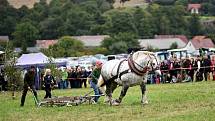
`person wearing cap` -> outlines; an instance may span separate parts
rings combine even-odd
[[[102,65],[103,65],[101,61],[96,61],[95,67],[93,71],[92,70],[91,78],[93,79],[90,80],[90,84],[94,91],[95,95],[99,95],[101,91],[99,89],[97,85],[99,76],[100,76],[101,72]],[[99,96],[95,96],[94,100],[97,104],[99,97]]]
[[[36,89],[35,88],[35,84],[34,86],[35,82],[36,70],[34,66],[31,66],[29,70],[27,72],[24,77],[24,83],[22,95],[21,99],[21,103],[20,106],[24,106],[26,95],[28,90],[31,89],[36,99],[37,100],[38,100],[37,95]]]
[[[51,71],[50,69],[46,69],[46,70],[43,80],[44,85],[43,85],[45,89],[46,94],[44,98],[44,99],[49,98],[51,98],[51,90],[55,83],[54,77],[52,76]]]

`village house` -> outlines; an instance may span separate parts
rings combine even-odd
[[[96,47],[100,46],[102,41],[106,38],[110,37],[107,35],[89,35],[87,36],[70,36],[73,38],[81,41],[82,43],[83,41],[84,46],[89,48]],[[36,43],[36,47],[41,48],[39,49],[43,48],[47,48],[52,45],[56,44],[58,41],[59,40],[37,40]]]
[[[185,35],[155,35],[154,38],[156,39],[160,39],[173,38],[178,38],[182,40],[183,42],[188,43],[189,40],[188,39]]]
[[[188,8],[187,8],[189,12],[190,10],[191,14],[199,14],[200,13],[201,5],[202,4],[188,4]]]
[[[214,48],[214,44],[211,39],[206,37],[207,36],[194,36],[190,42],[191,42],[196,50],[200,49],[201,48]]]
[[[187,43],[182,40],[183,39],[177,38],[163,38],[159,39],[140,39],[138,40],[140,44],[141,47],[146,48],[153,47],[155,49],[162,50],[166,50],[170,49],[170,46],[174,43],[176,43],[178,46],[178,48],[182,48],[186,46]]]
[[[46,48],[46,49],[50,46],[55,44],[59,41],[57,40],[36,40],[36,47],[41,48]]]
[[[199,52],[199,49],[204,48],[214,48],[214,44],[211,39],[206,37],[207,36],[194,36],[186,45],[184,48],[172,50],[175,51],[185,51],[189,53],[193,53],[194,54]]]
[[[87,47],[91,48],[92,47],[97,47],[101,45],[103,40],[104,40],[104,39],[109,37],[109,35],[89,35],[87,36],[71,36],[74,38],[83,42],[84,46]]]
[[[0,36],[0,42],[9,42],[9,37],[7,36]]]

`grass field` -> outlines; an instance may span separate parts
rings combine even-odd
[[[215,81],[211,81],[207,82],[190,83],[178,84],[169,84],[151,85],[147,85],[148,92],[149,104],[141,107],[140,100],[140,90],[138,86],[130,88],[121,105],[117,107],[107,105],[103,103],[103,98],[101,98],[99,104],[95,105],[91,105],[85,104],[79,106],[65,107],[47,107],[35,108],[33,100],[32,95],[29,91],[27,97],[26,102],[24,107],[19,107],[21,94],[20,92],[16,94],[17,96],[15,100],[11,100],[11,93],[0,93],[0,121],[20,121],[24,120],[33,121],[52,120],[63,121],[67,120],[74,121],[86,121],[90,120],[94,121],[98,120],[107,121],[116,121],[120,120],[125,121],[144,121],[142,120],[151,121],[159,121],[157,120],[166,121],[211,121],[215,120]],[[89,87],[85,89],[78,89],[56,90],[53,91],[53,95],[58,96],[71,96],[83,95],[91,90]],[[40,99],[44,96],[44,91],[40,91],[38,92]],[[120,88],[118,88],[114,94],[114,97],[118,96]]]

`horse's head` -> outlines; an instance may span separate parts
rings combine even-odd
[[[160,61],[153,52],[143,51],[138,51],[132,54],[132,58],[134,65],[135,66],[137,70],[141,70],[142,72],[146,71],[144,72],[149,71],[154,71],[156,74],[161,75],[160,68]]]
[[[157,76],[158,75],[161,75],[160,66],[160,61],[156,55],[153,55],[152,59],[153,58],[151,61],[151,67],[152,69],[151,70],[155,72]]]

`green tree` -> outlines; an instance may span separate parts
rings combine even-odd
[[[189,0],[177,0],[175,3],[176,5],[180,5],[187,6],[189,2]]]
[[[156,27],[154,23],[153,24],[153,20],[151,16],[147,16],[149,17],[146,17],[140,20],[139,29],[138,33],[139,31],[139,36],[142,38],[152,38],[153,37],[155,32],[156,32]]]
[[[68,36],[66,36],[61,38],[60,37],[58,44],[60,47],[65,48],[65,50],[67,50],[64,55],[66,56],[70,56],[72,53],[74,56],[78,56],[79,52],[83,51],[84,47],[83,43],[80,41],[76,39],[72,38]]]
[[[47,50],[43,50],[43,51],[47,56],[58,57],[66,57],[77,56],[84,55],[84,46],[82,42],[73,38],[69,36],[65,36],[59,39],[57,44],[54,45],[49,47]]]
[[[137,39],[138,38],[135,34],[129,33],[118,33],[120,34],[113,35],[109,38],[106,38],[102,43],[102,47],[108,48],[107,49],[109,54],[115,54],[122,53],[126,53],[129,47],[130,48],[139,47],[139,43]]]
[[[178,48],[178,44],[175,42],[174,42],[170,45],[170,49],[177,49]]]
[[[112,5],[106,0],[96,0],[97,4],[97,6],[100,12],[103,13],[107,11],[112,9]]]
[[[189,29],[192,36],[193,36],[201,34],[202,29],[201,31],[202,28],[200,23],[200,19],[198,15],[194,14],[193,13],[190,19],[189,20],[190,25],[189,23]]]
[[[112,51],[111,54],[115,54],[126,53],[126,50],[128,50],[128,46],[127,46],[126,42],[122,41],[118,41],[120,42],[116,42],[109,46],[109,49]]]
[[[27,6],[23,5],[25,6],[23,6],[20,8],[19,8],[17,12],[19,19],[21,19],[25,17],[29,14],[30,14],[30,11]]]
[[[105,0],[108,2],[112,4],[116,1],[114,0]]]
[[[154,0],[155,3],[163,5],[173,5],[174,4],[176,0]]]
[[[0,0],[0,35],[6,35],[11,36],[11,33],[14,31],[18,17],[17,16],[17,10],[15,9],[10,5],[9,4],[7,1],[8,0]]]
[[[131,13],[127,12],[116,11],[116,12],[111,13],[110,16],[111,20],[110,18],[111,25],[110,23],[109,29],[110,33],[115,34],[122,32],[135,33],[136,35],[137,31],[136,26],[135,27],[134,19]]]
[[[186,10],[184,6],[180,5],[176,5],[174,6],[166,8],[168,7],[162,7],[163,9],[162,11],[167,14],[165,15],[169,17],[168,18],[170,22],[170,29],[169,34],[177,35],[178,34],[186,34],[188,33],[187,26],[188,26],[186,18],[184,16],[188,13],[184,10]]]
[[[40,23],[40,32],[41,38],[46,39],[55,39],[60,37],[62,35],[60,34],[64,32],[60,31],[60,26],[61,28],[63,24],[63,20],[59,17],[50,17]]]
[[[26,23],[22,23],[17,25],[14,33],[13,34],[16,45],[20,47],[21,46],[31,47],[35,45],[36,41],[39,37],[39,32],[36,27],[35,27],[29,22],[24,22]]]
[[[170,32],[170,22],[167,16],[161,16],[159,19],[159,23],[157,23],[158,25],[158,30],[159,34],[163,34],[163,35],[171,33]]]
[[[214,6],[210,3],[204,3],[203,2],[202,7],[201,9],[204,14],[207,15],[209,14],[209,8],[210,10],[211,6]]]
[[[23,84],[22,78],[21,75],[21,71],[20,69],[16,67],[17,59],[15,56],[15,54],[13,50],[13,47],[11,43],[7,43],[7,46],[5,50],[5,55],[4,72],[7,77],[8,85],[8,86],[10,90],[11,92],[12,90],[12,98],[15,99],[15,93],[16,89],[21,89],[21,88]]]
[[[139,7],[138,7],[136,8],[135,9],[134,14],[133,14],[135,22],[135,25],[138,31],[138,35],[142,38],[149,38],[153,37],[153,35],[155,31],[155,25],[152,18],[151,14],[143,11],[143,9]]]
[[[210,37],[215,45],[215,33],[214,35],[215,32],[211,34],[206,35],[208,36],[209,39]]]
[[[95,21],[93,21],[93,16],[87,12],[80,9],[81,8],[76,8],[75,10],[75,8],[70,10],[68,15],[67,16],[67,20],[66,20],[64,25],[65,31],[67,35],[89,35],[90,33],[90,31],[89,31],[93,25]]]
[[[39,16],[37,17],[40,17],[36,19],[40,19],[38,20],[42,21],[49,16],[49,7],[46,1],[47,0],[40,0],[40,2],[34,4],[34,8],[33,8],[32,12],[38,12]]]

